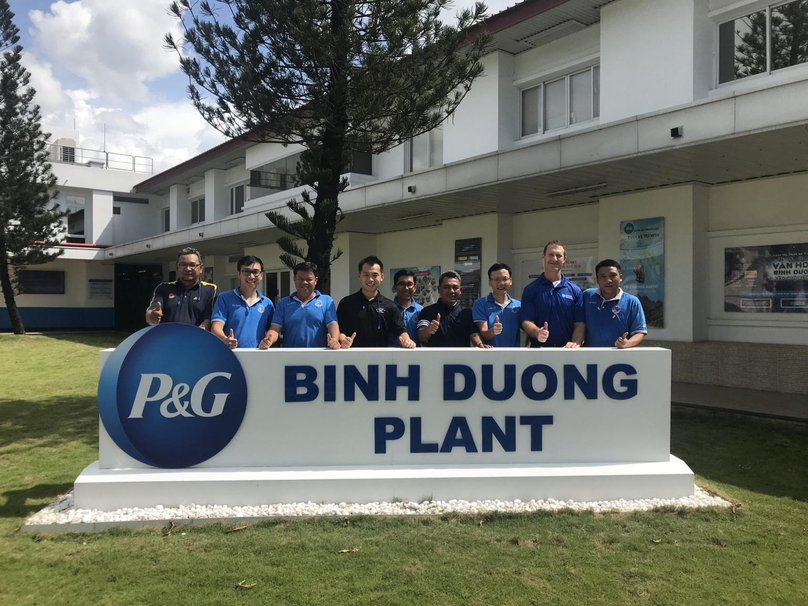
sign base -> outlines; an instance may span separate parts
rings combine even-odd
[[[189,504],[239,506],[302,502],[363,503],[390,501],[394,499],[421,501],[429,498],[445,501],[453,499],[476,501],[491,499],[527,501],[545,499],[584,501],[628,500],[651,498],[669,499],[693,495],[695,488],[693,473],[683,461],[671,455],[666,462],[530,465],[397,466],[373,467],[368,466],[255,468],[123,469],[100,469],[97,461],[85,468],[74,483],[75,509],[94,509],[104,511],[140,507],[176,507]]]

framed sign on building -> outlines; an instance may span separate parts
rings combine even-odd
[[[638,297],[642,305],[648,328],[664,328],[664,217],[657,217],[627,221],[622,221],[620,225],[620,262],[623,275],[622,289]]]
[[[724,311],[729,312],[752,313],[808,313],[808,243],[793,243],[769,245],[724,248]]]

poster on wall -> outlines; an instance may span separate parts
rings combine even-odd
[[[424,306],[430,305],[438,301],[438,281],[441,271],[440,266],[430,266],[428,267],[420,267],[394,268],[386,275],[392,283],[395,274],[402,269],[408,269],[414,272],[416,288],[413,297],[414,301]]]
[[[589,254],[582,252],[578,252],[570,251],[562,268],[562,273],[566,276],[568,280],[576,284],[582,291],[591,288],[597,287],[595,272],[595,267],[597,263],[595,254]]]
[[[724,308],[725,312],[758,313],[808,313],[808,243],[787,244],[725,248]]]
[[[644,310],[648,327],[659,328],[664,327],[664,216],[630,221],[622,221],[620,225],[620,262],[623,275],[622,289],[638,297]]]
[[[481,260],[482,238],[471,238],[467,239],[460,239],[455,241],[455,270],[461,277],[462,291],[460,302],[463,306],[471,308],[476,300],[480,298],[481,286]]]
[[[88,279],[88,298],[94,300],[113,300],[113,280],[109,279]]]

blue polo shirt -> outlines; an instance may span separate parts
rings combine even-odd
[[[271,324],[283,328],[283,348],[327,348],[327,326],[337,321],[335,304],[332,298],[315,290],[315,296],[304,304],[300,300],[295,293],[280,300]]]
[[[488,343],[496,347],[520,347],[521,303],[507,295],[507,304],[503,309],[496,300],[491,292],[487,297],[476,300],[473,305],[473,322],[486,322],[490,330],[498,316],[503,328],[502,333],[493,337]]]
[[[548,323],[549,337],[545,344],[541,344],[535,339],[530,340],[533,347],[539,346],[562,347],[571,340],[573,331],[574,323],[585,322],[582,293],[579,287],[570,281],[562,274],[560,283],[555,287],[542,273],[539,278],[535,280],[524,289],[521,300],[523,321],[531,321],[541,328],[546,321]]]
[[[601,296],[598,289],[590,288],[583,292],[583,298],[586,321],[586,331],[585,346],[592,347],[613,347],[618,338],[627,332],[629,337],[637,333],[647,334],[646,319],[639,299],[635,296],[620,289],[614,299],[606,300]]]
[[[230,330],[234,330],[234,336],[238,341],[238,348],[256,348],[268,329],[274,313],[274,306],[269,298],[258,293],[258,298],[250,305],[242,296],[238,288],[233,290],[220,293],[216,300],[211,320],[224,323],[223,331],[225,335],[229,335]]]
[[[417,344],[419,344],[417,333],[418,332],[417,325],[419,313],[424,307],[412,300],[410,306],[405,308],[399,304],[395,297],[393,301],[399,311],[406,330],[411,339]],[[393,347],[401,347],[398,338],[390,334],[388,342],[388,346]]]

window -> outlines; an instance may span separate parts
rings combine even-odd
[[[191,224],[202,223],[205,221],[205,197],[197,199],[191,201]]]
[[[20,294],[65,294],[65,271],[42,271],[20,270],[17,274],[19,290]]]
[[[113,208],[113,215],[121,215],[121,207],[115,206]]]
[[[410,140],[405,148],[405,156],[406,160],[405,172],[414,172],[443,165],[443,139],[442,126],[439,127],[415,137]]]
[[[790,2],[770,5],[763,9],[729,21],[719,25],[719,83],[724,83],[808,62],[808,0],[798,0]]]
[[[569,127],[571,125],[592,120],[600,115],[599,65],[556,79],[544,82],[521,91],[521,136],[523,137]]]
[[[164,207],[161,211],[161,224],[162,232],[166,233],[170,231],[170,207]]]
[[[230,189],[230,214],[232,215],[244,212],[243,211],[245,201],[246,185],[240,185]]]

